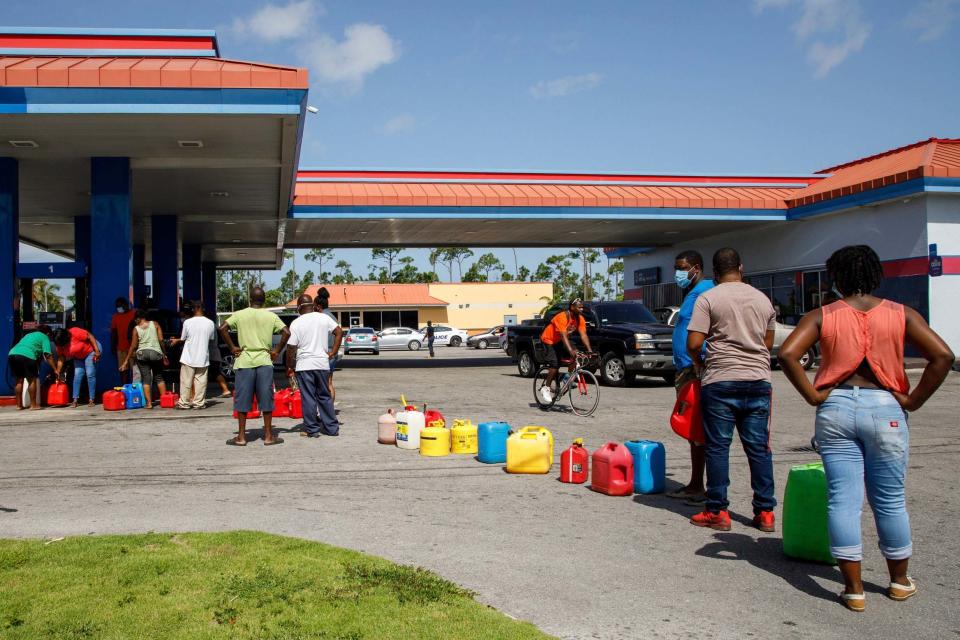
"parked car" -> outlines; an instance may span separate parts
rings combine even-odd
[[[466,331],[461,330],[447,326],[434,325],[435,346],[445,346],[458,347],[464,344],[467,340],[469,336]]]
[[[398,349],[407,349],[411,351],[418,351],[426,339],[421,332],[405,327],[396,327],[383,330],[377,334],[379,341],[379,345],[381,350]]]
[[[379,355],[380,349],[378,337],[374,329],[367,327],[351,327],[348,332],[345,338],[345,347],[344,351],[345,355],[358,351],[367,351],[375,355]]]
[[[605,301],[584,302],[584,314],[591,346],[601,355],[599,370],[601,382],[611,386],[623,386],[631,376],[660,377],[672,382],[675,372],[672,356],[672,327],[659,322],[640,301],[609,302]],[[539,339],[544,327],[557,313],[566,309],[564,304],[553,306],[544,314],[544,318],[533,323],[507,327],[507,352],[517,364],[520,376],[531,378],[545,359],[545,349]],[[571,340],[574,346],[582,348],[575,333]]]
[[[796,327],[794,325],[790,325],[777,322],[775,329],[774,345],[771,355],[771,364],[775,367],[779,366],[777,359],[779,352],[781,346]],[[679,307],[673,306],[661,307],[654,310],[654,315],[663,322],[672,326],[676,324]],[[804,369],[808,370],[814,366],[819,355],[819,345],[815,344],[801,359],[800,362]]]
[[[487,349],[490,345],[498,346],[500,338],[505,332],[505,325],[498,325],[484,332],[470,336],[466,341],[466,346],[478,349]]]

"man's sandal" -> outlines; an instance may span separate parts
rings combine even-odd
[[[840,594],[841,602],[848,610],[861,613],[865,611],[865,596],[863,593],[857,594],[853,594],[844,592]]]
[[[893,582],[890,583],[887,593],[888,597],[896,601],[903,601],[908,599],[917,593],[917,586],[914,582],[911,577],[907,576],[907,579],[910,585],[904,585]]]

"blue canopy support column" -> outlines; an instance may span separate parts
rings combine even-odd
[[[152,236],[151,245],[152,295],[154,306],[159,309],[177,311],[179,306],[179,294],[178,277],[179,273],[177,219],[176,215],[154,215],[151,219]]]
[[[134,244],[132,252],[133,259],[132,274],[133,279],[132,286],[132,298],[131,303],[133,308],[147,308],[145,276],[146,271],[145,248],[145,244]]]
[[[215,262],[203,261],[201,267],[202,293],[202,299],[204,303],[205,315],[209,318],[216,324],[218,324],[216,315],[218,294],[217,289],[217,271]]]
[[[108,157],[93,157],[91,161],[90,236],[90,318],[92,331],[102,347],[102,356],[97,367],[97,387],[101,392],[121,384],[116,356],[110,348],[110,327],[116,298],[129,295],[132,284],[132,219],[130,205],[130,164],[128,158]]]
[[[19,320],[16,299],[18,295],[16,272],[19,256],[19,204],[18,161],[13,158],[0,158],[0,355],[3,359],[0,363],[0,394],[8,395],[14,393],[7,367],[7,353],[14,343],[15,333],[15,324]]]
[[[91,234],[91,218],[87,216],[74,216],[74,248],[75,260],[90,266]],[[75,283],[75,299],[74,308],[78,319],[85,320],[89,315],[89,282],[87,278],[76,278]]]
[[[185,243],[182,247],[182,288],[184,301],[200,300],[202,296],[202,279],[201,272],[202,250],[202,245]]]

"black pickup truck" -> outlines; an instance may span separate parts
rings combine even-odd
[[[604,301],[584,302],[584,313],[587,325],[587,335],[593,348],[600,356],[599,375],[602,383],[612,386],[623,386],[631,376],[660,377],[669,381],[673,381],[672,336],[673,327],[660,323],[644,305],[637,301],[608,302]],[[555,314],[565,309],[567,305],[556,305],[548,310],[542,319],[508,327],[505,350],[517,364],[521,377],[532,378],[545,358],[545,349],[540,340],[540,333]],[[571,339],[574,346],[582,348],[578,334],[574,334]]]

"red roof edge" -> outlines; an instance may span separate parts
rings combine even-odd
[[[840,169],[864,163],[912,149],[928,144],[935,143],[960,143],[960,139],[954,138],[942,138],[933,137],[923,140],[900,147],[892,149],[834,166],[826,168],[816,172],[818,174],[831,173]]]

